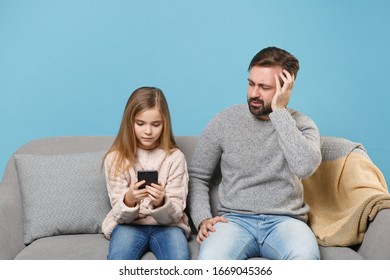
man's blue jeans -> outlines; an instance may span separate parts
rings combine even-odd
[[[190,254],[187,240],[184,232],[180,227],[167,226],[145,225],[119,224],[113,229],[109,246],[109,253],[107,258],[111,260],[135,260],[139,259],[148,251],[152,251],[158,260],[169,260],[190,259]]]
[[[286,259],[302,259],[306,260],[313,259],[320,259],[320,254],[318,245],[315,237],[313,233],[306,223],[294,218],[286,216],[270,215],[243,215],[234,213],[223,215],[229,222],[225,223],[220,222],[215,225],[216,232],[210,232],[210,235],[201,243],[199,259],[231,259],[247,259],[253,257],[260,257],[268,259],[275,259],[279,260]]]

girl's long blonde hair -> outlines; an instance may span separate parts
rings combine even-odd
[[[163,120],[163,127],[161,135],[159,139],[159,147],[165,150],[169,155],[173,149],[178,149],[172,130],[171,120],[169,110],[168,104],[163,92],[159,88],[151,87],[141,87],[134,91],[129,98],[125,107],[119,131],[112,145],[103,158],[103,165],[108,154],[112,152],[116,152],[116,155],[108,168],[115,168],[115,173],[121,170],[124,170],[134,165],[136,161],[137,141],[134,128],[135,120],[136,116],[140,113],[150,109],[155,108],[160,112]]]

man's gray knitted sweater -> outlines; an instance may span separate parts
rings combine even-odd
[[[321,162],[320,137],[317,127],[313,121],[303,114],[291,109],[279,109],[271,113],[269,121],[262,121],[251,114],[246,104],[240,104],[218,113],[205,129],[200,139],[189,166],[190,183],[189,188],[189,203],[191,216],[196,227],[205,219],[212,217],[210,206],[208,188],[209,182],[219,161],[221,165],[222,180],[219,189],[219,196],[220,202],[218,206],[219,215],[226,213],[288,215],[306,221],[309,208],[303,200],[303,187],[300,179],[311,175],[317,168]]]

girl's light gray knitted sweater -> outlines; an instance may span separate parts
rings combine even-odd
[[[317,127],[313,121],[303,114],[291,109],[279,109],[270,114],[270,121],[261,121],[251,114],[246,104],[240,104],[218,113],[205,129],[200,139],[191,161],[189,169],[190,181],[189,197],[190,213],[196,228],[204,219],[212,217],[210,209],[208,184],[219,161],[221,165],[222,180],[219,189],[219,196],[220,202],[218,206],[219,216],[225,213],[289,215],[305,221],[307,218],[308,206],[303,200],[303,187],[300,179],[311,175],[317,168],[321,162],[320,137]]]

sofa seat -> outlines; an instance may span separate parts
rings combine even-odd
[[[363,258],[361,255],[351,248],[347,247],[324,247],[320,246],[320,249],[321,259],[332,260],[363,260]]]
[[[75,235],[64,235],[48,237],[39,239],[27,246],[17,255],[15,259],[20,260],[102,260],[106,259],[108,250],[109,242],[102,234],[77,234]],[[347,247],[322,247],[321,245],[320,250],[322,259],[349,260],[363,260],[362,256],[352,249]],[[199,246],[196,241],[196,235],[192,234],[189,243],[191,254],[191,259],[197,259],[199,252]],[[152,260],[156,258],[150,251],[144,255],[142,259],[147,260]]]
[[[15,259],[24,260],[79,260],[97,260],[106,259],[108,250],[109,242],[104,236],[103,234],[76,234],[74,235],[63,235],[41,238],[33,242],[27,246],[17,255]]]
[[[107,257],[109,242],[104,236],[103,234],[77,234],[73,235],[63,235],[41,238],[33,242],[22,250],[15,258],[18,260],[105,260]],[[196,235],[192,234],[189,243],[192,259],[196,259],[199,253],[199,246],[196,241]],[[149,260],[157,259],[151,252],[147,252],[142,259]]]

